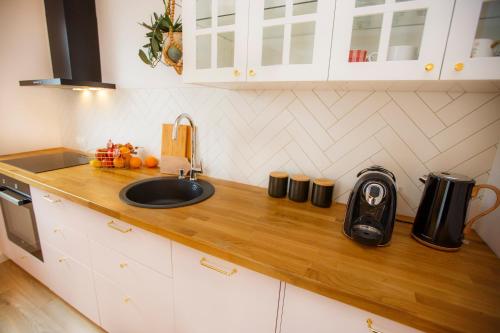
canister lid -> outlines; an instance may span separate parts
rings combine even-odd
[[[445,172],[433,172],[432,174],[437,177],[443,179],[451,181],[468,182],[473,182],[475,181],[471,178],[467,176],[455,173]]]

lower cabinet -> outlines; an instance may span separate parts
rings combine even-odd
[[[275,333],[277,315],[280,281],[268,277],[205,254],[173,242],[173,262],[175,313],[176,318],[175,323],[177,333],[205,333],[209,332],[228,333]]]
[[[398,333],[422,333],[422,332],[387,319],[337,301],[322,296],[294,286],[286,284],[283,308],[281,319],[280,328],[277,332],[286,333],[328,333],[337,332],[348,333],[371,332]],[[369,326],[368,319],[371,323],[371,329]]]
[[[151,333],[168,333],[173,332],[173,302],[172,279],[161,274],[127,257],[96,242],[90,241],[97,296],[101,318],[101,326],[109,332],[126,333],[146,332]]]
[[[54,248],[50,244],[45,244],[43,248],[45,261],[47,278],[45,283],[59,296],[74,307],[84,315],[95,323],[99,323],[99,317],[96,300],[92,273],[90,269],[67,255]]]

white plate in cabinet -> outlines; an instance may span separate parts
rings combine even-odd
[[[140,306],[144,320],[150,328],[149,332],[173,332],[173,292],[172,279],[138,263],[133,260],[110,249],[96,242],[90,241],[93,267],[96,273],[105,277],[115,285],[114,289],[118,289],[123,291],[121,297],[114,296],[115,302],[119,302],[122,307],[122,298],[127,297],[133,300],[132,307]],[[98,297],[101,303],[112,302],[106,298],[110,296],[107,291],[102,295],[102,291],[98,290]],[[101,311],[108,311],[104,304]],[[112,314],[105,314],[106,317],[115,316]],[[115,321],[110,319],[111,322]]]
[[[250,6],[248,40],[248,55],[247,82],[264,81],[323,81],[327,80],[331,46],[331,42],[335,5],[336,1],[332,0],[298,1],[284,0],[252,0]]]
[[[351,333],[369,332],[392,333],[424,333],[415,329],[337,301],[322,296],[294,286],[287,284],[286,285],[281,324],[281,333],[302,333],[306,332],[315,333],[330,333],[334,332]]]
[[[47,274],[46,283],[49,288],[83,314],[94,322],[99,324],[99,319],[92,273],[89,269],[67,255],[60,252],[50,245],[45,243],[44,248],[44,257],[47,268]]]
[[[439,80],[440,71],[453,10],[454,0],[416,0],[410,1],[356,0],[337,1],[334,26],[329,80]],[[349,60],[349,50],[361,50],[359,56]]]
[[[119,220],[100,214],[99,220],[89,224],[91,229],[88,235],[89,239],[97,241],[149,267],[167,276],[172,276],[171,241],[167,239],[141,229]]]
[[[174,299],[176,332],[183,333],[204,333],[208,332],[229,333],[275,333],[280,282],[276,280],[216,258],[173,242],[174,284]]]
[[[491,49],[492,44],[496,42],[500,42],[500,1],[496,0],[492,1],[476,0],[456,0],[454,12],[449,35],[445,57],[442,70],[441,79],[453,80],[474,79],[482,80],[489,79],[500,80],[500,44]],[[484,40],[478,43],[474,51],[473,51],[475,39],[479,39]],[[475,57],[471,57],[474,53]]]
[[[98,273],[94,273],[101,321],[101,326],[110,333],[136,333],[140,332],[155,333],[168,333],[173,331],[171,308],[164,308],[162,303],[145,303],[138,299],[133,295],[108,279]]]
[[[56,219],[37,219],[37,225],[39,230],[40,240],[43,246],[48,243],[63,253],[67,254],[89,268],[90,266],[90,256],[88,248],[88,241],[85,233],[80,232],[66,226],[66,223],[61,223]]]

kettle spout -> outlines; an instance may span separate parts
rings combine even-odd
[[[428,175],[424,175],[420,177],[419,176],[419,181],[423,183],[424,184],[425,184],[428,178]]]

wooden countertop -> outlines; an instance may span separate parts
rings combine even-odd
[[[158,170],[143,169],[139,170],[94,169],[89,166],[81,166],[36,174],[24,171],[0,162],[0,172],[141,228],[272,277],[366,310],[427,332],[498,332],[500,325],[500,261],[475,234],[467,237],[470,241],[457,253],[442,252],[420,245],[409,236],[411,225],[397,222],[390,246],[381,248],[364,247],[346,238],[341,230],[345,207],[338,204],[329,209],[316,208],[309,203],[297,203],[268,197],[265,189],[222,180],[203,177],[215,186],[216,192],[212,198],[196,205],[172,209],[147,209],[128,206],[120,201],[118,193],[126,185],[137,180],[160,175]],[[60,150],[56,149],[30,153],[38,154]]]

